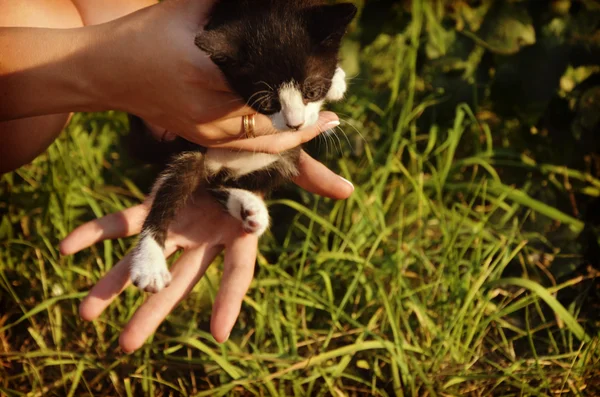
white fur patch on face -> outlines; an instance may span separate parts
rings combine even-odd
[[[326,99],[329,101],[337,101],[342,100],[347,89],[346,77],[346,73],[342,68],[338,66],[336,70],[332,79],[332,83],[330,89],[327,94]]]
[[[302,127],[305,121],[305,106],[303,102],[302,92],[292,83],[283,84],[279,91],[279,98],[281,106],[281,111],[285,117],[287,126],[293,129]]]
[[[319,113],[321,109],[322,105],[324,101],[320,100],[322,101],[310,102],[306,105],[305,112],[305,126],[310,126],[315,125],[319,117]]]
[[[274,125],[278,130],[295,130],[310,126],[315,124],[318,118],[319,112],[323,101],[319,101],[306,104],[304,102],[302,93],[294,82],[283,84],[279,90],[279,99],[281,107],[281,111],[275,114],[271,117]]]

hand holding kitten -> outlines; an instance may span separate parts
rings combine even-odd
[[[176,131],[189,140],[209,146],[230,147],[274,153],[295,147],[313,138],[330,122],[336,123],[338,117],[329,112],[323,112],[317,125],[301,131],[241,140],[241,115],[256,113],[245,106],[239,98],[228,91],[222,75],[209,58],[199,50],[190,39],[204,23],[203,18],[215,0],[168,0],[120,19],[105,23],[68,29],[20,28],[0,27],[0,45],[4,50],[0,73],[0,83],[6,95],[0,97],[0,121],[79,111],[98,111],[117,109],[135,113],[151,123]],[[170,247],[183,246],[187,252],[180,260],[187,258],[191,263],[174,272],[174,284],[145,303],[123,332],[120,342],[125,351],[135,350],[155,330],[175,304],[187,294],[202,275],[211,258],[225,246],[229,252],[222,287],[213,312],[212,331],[217,341],[225,340],[239,312],[239,307],[251,279],[256,250],[256,236],[237,234],[240,230],[240,223],[218,210],[225,219],[220,225],[221,240],[214,240],[190,228],[188,232],[170,235],[168,241]],[[138,232],[150,204],[146,203],[83,225],[71,233],[61,244],[62,254],[71,254],[104,239],[124,237]],[[300,172],[294,181],[300,186],[314,193],[338,199],[347,198],[352,192],[354,187],[303,152],[298,167]],[[81,314],[86,320],[96,318],[128,284],[129,268],[125,259],[104,277],[81,304]],[[173,225],[173,230],[189,218],[201,223],[205,212],[190,206],[183,211]],[[257,135],[270,129],[270,119],[261,115],[257,117]],[[9,147],[32,145],[25,134]],[[102,5],[81,1],[81,7],[92,5],[118,12],[104,1]],[[226,287],[233,284],[246,286],[238,291]],[[13,164],[25,163],[21,156]]]
[[[322,132],[320,126],[313,126],[297,132],[247,140],[243,140],[241,116],[257,113],[237,95],[231,92],[223,75],[207,54],[199,50],[190,37],[194,37],[204,24],[215,1],[171,0],[146,8],[110,23],[111,45],[105,51],[115,54],[115,59],[127,56],[118,69],[105,75],[106,100],[118,103],[118,108],[141,117],[148,123],[159,126],[188,140],[207,147],[218,147],[275,153],[293,148],[309,141]],[[276,131],[269,117],[259,114],[255,116],[257,135],[270,135]],[[324,118],[334,123],[338,120],[335,114],[328,111]],[[131,78],[142,70],[146,73],[143,79]],[[118,85],[110,83],[118,80]]]
[[[285,135],[254,140],[243,140],[241,116],[256,113],[244,104],[243,100],[228,90],[224,77],[208,56],[194,44],[193,38],[205,23],[205,18],[216,0],[168,0],[106,23],[69,29],[50,29],[19,27],[0,27],[0,48],[4,48],[0,68],[0,85],[4,94],[0,96],[0,122],[24,118],[82,111],[89,112],[111,110],[125,111],[201,145],[240,148],[244,150],[278,152],[292,148],[311,139],[320,133],[318,128],[306,129],[296,136]],[[271,125],[267,117],[257,116],[257,134],[268,133]],[[24,134],[12,138],[12,142],[21,146],[32,145]],[[15,158],[3,172],[15,168],[31,159]],[[336,115],[328,114],[332,120],[337,120]],[[14,156],[8,150],[5,156]]]
[[[207,195],[203,195],[182,210],[170,228],[166,244],[168,256],[181,247],[184,253],[171,268],[173,278],[170,286],[149,297],[130,320],[120,336],[119,344],[124,351],[131,352],[139,348],[156,329],[173,308],[187,295],[201,278],[213,259],[226,248],[223,277],[212,311],[211,324],[211,333],[217,341],[224,342],[234,326],[244,297],[253,278],[258,239],[256,235],[244,233],[239,222],[221,210],[218,204]],[[150,207],[150,201],[84,224],[73,231],[61,242],[60,249],[62,254],[74,254],[100,241],[135,235],[139,232]],[[83,318],[90,321],[96,319],[130,283],[130,255],[127,255],[96,284],[80,305],[80,313]],[[303,152],[299,162],[300,175],[293,181],[310,192],[335,199],[345,199],[353,192],[353,186]],[[205,229],[205,224],[219,225],[215,228]]]

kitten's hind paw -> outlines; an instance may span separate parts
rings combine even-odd
[[[168,269],[162,248],[160,246],[151,235],[146,234],[142,236],[132,256],[130,271],[130,278],[133,284],[144,291],[152,293],[156,293],[169,285],[171,281],[171,275]]]
[[[263,200],[255,194],[248,191],[237,189],[228,189],[229,196],[227,200],[227,208],[230,214],[241,221],[245,232],[255,234],[260,236],[265,232],[269,225],[269,216],[268,211]]]

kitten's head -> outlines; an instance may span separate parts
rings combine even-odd
[[[297,129],[314,124],[317,120],[320,109],[331,86],[338,60],[337,56],[342,38],[349,23],[356,13],[356,7],[349,3],[330,5],[315,5],[315,1],[251,0],[221,0],[214,7],[210,21],[203,32],[196,37],[196,45],[209,54],[211,58],[224,74],[231,88],[259,113],[271,116],[275,126],[280,130]]]

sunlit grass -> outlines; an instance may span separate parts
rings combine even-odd
[[[416,62],[421,23],[416,9],[409,42],[398,56],[387,108],[361,109],[371,123],[364,126],[351,99],[339,110],[365,136],[360,157],[340,138],[338,151],[329,149],[330,165],[355,184],[356,190],[349,200],[334,202],[301,193],[299,202],[278,196],[269,203],[273,211],[291,219],[283,230],[262,240],[257,273],[229,342],[219,346],[208,333],[208,320],[219,277],[218,263],[142,349],[128,356],[118,349],[118,333],[144,298],[136,289],[125,292],[95,323],[85,323],[78,317],[77,306],[87,290],[130,249],[132,240],[107,241],[72,257],[60,257],[56,243],[78,224],[140,202],[150,172],[131,165],[117,142],[126,129],[125,118],[119,113],[76,115],[65,133],[42,158],[1,179],[0,231],[0,394],[13,395],[277,395],[592,395],[599,390],[600,351],[597,331],[582,313],[585,300],[559,300],[561,291],[585,291],[593,274],[556,282],[543,263],[549,254],[560,255],[544,235],[527,225],[544,218],[576,237],[585,225],[579,220],[528,195],[528,186],[508,186],[497,168],[502,165],[568,176],[581,182],[581,189],[598,190],[600,181],[581,171],[516,159],[496,151],[489,127],[475,118],[468,106],[457,107],[452,128],[419,131],[415,121],[427,105],[415,100]],[[356,134],[350,127],[343,127],[353,143]],[[578,257],[565,257],[574,265],[580,262]]]

